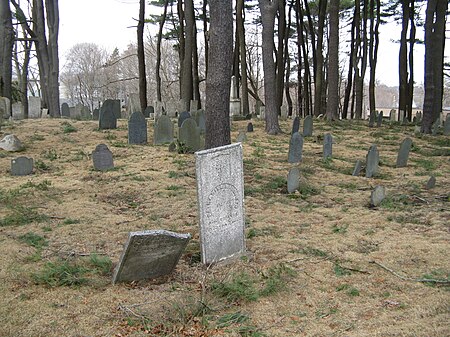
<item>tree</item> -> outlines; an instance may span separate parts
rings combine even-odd
[[[139,18],[137,28],[137,54],[138,58],[139,80],[139,93],[141,112],[144,112],[147,106],[147,85],[145,65],[144,40],[143,39],[145,19],[145,0],[140,0]]]
[[[330,26],[329,35],[328,56],[329,60],[328,67],[328,100],[326,117],[329,122],[338,118],[339,96],[339,0],[330,0],[329,14],[330,18],[329,21]]]
[[[448,2],[444,0],[428,0],[426,11],[425,28],[425,94],[423,108],[423,120],[421,128],[421,133],[431,133],[431,129],[433,124],[439,117],[442,110],[443,86],[444,44],[445,46],[445,18],[448,5]]]
[[[11,99],[12,83],[12,53],[14,41],[14,31],[12,25],[12,19],[9,1],[7,0],[0,0],[0,36],[2,43],[0,49],[0,96],[6,97]]]
[[[245,41],[244,18],[244,0],[237,0],[236,5],[236,26],[240,52],[241,81],[242,91],[241,98],[242,114],[245,116],[250,113],[249,105],[248,92],[247,63],[246,58],[246,45]]]
[[[206,101],[205,105],[206,125],[205,146],[207,149],[226,145],[231,143],[229,113],[230,81],[232,70],[233,40],[233,31],[232,0],[210,0],[210,14],[211,20],[209,38],[208,72],[206,82]]]
[[[318,116],[323,113],[322,99],[323,89],[325,88],[324,83],[324,76],[323,71],[324,63],[324,59],[322,51],[323,47],[324,34],[325,20],[326,14],[327,0],[319,0],[319,6],[318,29],[317,35],[316,62],[316,66],[314,80],[315,80],[314,103],[314,115]]]
[[[193,65],[192,58],[193,60],[194,34],[194,27],[195,23],[194,12],[193,0],[185,0],[184,14],[185,22],[185,38],[184,53],[182,61],[181,86],[181,98],[186,104],[185,108],[188,109],[190,101],[193,97]]]
[[[370,73],[369,86],[369,108],[371,112],[375,111],[376,104],[375,99],[375,80],[377,60],[378,55],[379,37],[380,13],[380,6],[381,8],[380,0],[370,0],[370,23],[369,56]]]

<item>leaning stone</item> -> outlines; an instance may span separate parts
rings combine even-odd
[[[359,176],[362,169],[362,162],[359,160],[357,160],[355,164],[354,170],[353,171],[352,176]]]
[[[426,189],[433,189],[435,186],[436,182],[436,178],[433,176],[431,176],[427,182],[426,187]]]
[[[6,135],[0,142],[0,148],[7,151],[12,152],[16,152],[22,150],[23,147],[21,141],[14,135]]]
[[[406,167],[409,156],[410,150],[411,150],[412,142],[411,138],[407,137],[401,143],[397,158],[396,167],[398,168],[402,167]]]
[[[289,194],[294,193],[299,188],[300,184],[299,180],[300,178],[300,169],[297,167],[293,167],[295,168],[291,168],[288,174],[287,181],[287,189]]]
[[[372,207],[376,207],[380,205],[383,200],[384,200],[386,196],[385,187],[383,186],[377,185],[373,191],[371,193],[370,204]]]
[[[373,144],[369,149],[368,153],[366,157],[366,177],[369,178],[373,177],[378,171],[379,159],[379,153],[375,144]]]
[[[11,160],[11,175],[16,176],[22,176],[31,174],[33,170],[33,160],[34,159],[23,156]]]

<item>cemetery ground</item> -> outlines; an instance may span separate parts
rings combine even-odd
[[[286,162],[292,121],[281,121],[284,135],[266,136],[262,121],[253,121],[255,132],[247,134],[248,141],[243,143],[247,257],[233,263],[206,268],[200,262],[199,234],[194,155],[169,152],[167,146],[127,145],[126,120],[119,120],[117,130],[99,131],[97,121],[43,119],[8,122],[1,128],[0,137],[13,132],[26,147],[20,154],[0,151],[0,336],[446,336],[450,335],[449,248],[450,137],[414,135],[414,127],[388,123],[380,128],[369,128],[366,121],[337,122],[331,126],[322,121],[314,121],[314,136],[305,138],[302,163],[298,164],[301,173],[299,193],[287,194],[286,175],[293,165]],[[161,279],[111,285],[111,276],[129,232],[146,229],[164,229],[182,233],[191,233],[192,237],[173,274]],[[371,144],[376,144],[380,153],[380,170],[374,178],[350,175],[357,159],[364,160]],[[90,154],[100,142],[107,144],[114,156],[115,168],[106,172],[93,171]],[[21,155],[32,157],[35,165],[34,174],[27,176],[10,176],[11,159]],[[394,168],[400,143],[407,136],[411,137],[413,144],[407,167]],[[386,187],[387,198],[376,208],[369,207],[370,193],[377,184]],[[333,159],[322,160],[322,137],[327,131],[333,134]],[[232,139],[247,126],[247,121],[233,122]],[[432,174],[436,177],[436,188],[427,190],[424,186]],[[153,122],[149,122],[149,143],[153,137]]]

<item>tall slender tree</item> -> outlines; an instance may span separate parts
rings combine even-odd
[[[139,93],[141,112],[144,112],[147,106],[147,84],[145,64],[145,57],[143,35],[144,35],[145,13],[145,0],[140,0],[139,13],[139,18],[137,28],[137,51],[138,61],[139,83]]]
[[[12,83],[12,55],[14,40],[14,32],[12,24],[12,20],[9,0],[0,0],[0,37],[2,42],[0,49],[0,96],[6,97],[11,99]]]
[[[330,0],[329,13],[329,24],[330,26],[329,33],[328,56],[329,60],[328,65],[328,100],[326,117],[329,122],[338,118],[339,98],[339,4],[340,0]]]

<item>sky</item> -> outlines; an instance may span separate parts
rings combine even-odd
[[[62,69],[65,62],[65,56],[72,46],[78,43],[87,42],[96,43],[111,53],[117,46],[121,52],[126,49],[128,44],[136,42],[136,21],[139,11],[139,0],[59,0],[60,20],[59,45]],[[377,80],[386,85],[393,86],[398,86],[398,53],[399,45],[391,40],[398,40],[400,35],[400,26],[394,23],[387,26],[380,26],[380,43],[377,67]],[[417,83],[423,83],[424,51],[424,45],[415,45],[415,63],[414,78]],[[447,43],[445,55],[450,58],[450,47]],[[147,5],[146,10],[146,17],[150,14],[151,7]],[[369,69],[367,69],[366,75],[367,81],[369,76]]]

